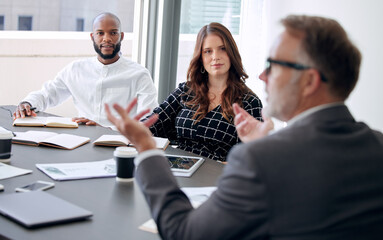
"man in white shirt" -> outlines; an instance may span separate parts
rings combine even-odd
[[[259,77],[266,85],[267,99],[266,114],[288,122],[288,127],[268,135],[273,126],[269,118],[262,122],[255,119],[237,105],[234,105],[235,119],[238,135],[243,142],[233,147],[227,158],[227,164],[218,182],[218,188],[205,203],[195,209],[180,188],[170,169],[163,151],[156,149],[148,127],[159,118],[154,114],[143,124],[131,118],[127,115],[134,105],[134,101],[125,109],[118,105],[114,105],[121,118],[114,117],[107,108],[108,117],[135,146],[140,153],[135,159],[135,182],[141,189],[148,203],[162,239],[287,239],[324,240],[347,239],[381,240],[383,235],[383,134],[354,119],[344,102],[352,91],[358,79],[361,57],[359,50],[352,44],[343,28],[335,20],[319,17],[299,16],[291,15],[281,21],[285,29],[273,46],[267,61],[267,67]]]
[[[137,108],[132,111],[135,113],[147,108],[152,109],[158,105],[157,100],[157,93],[150,75],[149,71],[140,65],[125,58],[120,56],[120,49],[124,34],[120,29],[120,21],[117,16],[110,13],[102,13],[95,18],[93,24],[93,31],[90,35],[97,53],[97,57],[78,60],[71,63],[62,70],[58,74],[54,80],[46,82],[41,90],[32,92],[26,97],[22,101],[18,106],[14,114],[15,118],[22,118],[26,116],[36,116],[35,111],[43,111],[49,107],[55,106],[63,102],[71,96],[78,112],[78,117],[72,119],[73,121],[89,125],[94,125],[98,123],[105,126],[110,126],[110,122],[106,118],[104,107],[105,103],[117,103],[125,105],[135,97],[139,98]]]

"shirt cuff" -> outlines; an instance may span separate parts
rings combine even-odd
[[[165,154],[163,150],[157,149],[151,149],[153,150],[148,150],[141,153],[134,159],[134,163],[136,167],[137,168],[140,163],[150,157],[155,156],[165,156]]]

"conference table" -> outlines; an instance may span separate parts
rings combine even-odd
[[[113,157],[114,147],[95,146],[91,143],[103,134],[119,134],[117,132],[105,127],[80,125],[77,129],[37,127],[13,127],[11,114],[16,107],[11,105],[5,105],[0,107],[0,126],[15,132],[22,132],[30,130],[74,134],[91,138],[91,142],[72,150],[66,150],[50,147],[13,144],[10,165],[34,171],[30,174],[0,180],[0,184],[4,185],[4,192],[0,192],[0,195],[14,192],[16,187],[20,187],[38,180],[55,182],[55,187],[46,191],[51,194],[93,212],[93,216],[88,220],[49,226],[33,229],[26,228],[0,215],[0,239],[22,239],[35,240],[53,239],[57,240],[64,239],[94,239],[160,239],[159,235],[141,230],[137,228],[151,218],[148,206],[136,182],[128,183],[117,183],[114,177],[64,181],[54,181],[36,168],[35,163],[64,163],[96,161],[109,159]],[[192,187],[215,186],[222,172],[224,165],[206,158],[204,163],[190,178],[176,177],[180,187]],[[164,151],[169,154],[186,155],[194,155],[170,146]],[[48,114],[39,112],[38,116],[48,116]]]

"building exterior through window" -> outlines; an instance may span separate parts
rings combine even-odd
[[[0,16],[0,30],[4,30],[4,16]]]
[[[76,31],[84,31],[84,18],[77,18],[76,21]]]
[[[103,12],[111,12],[117,15],[121,19],[122,32],[133,32],[134,8],[134,4],[135,0],[113,0],[105,2],[104,0],[46,0],[42,1],[22,0],[14,0],[10,1],[0,1],[0,30],[12,31],[15,30],[50,31],[92,31],[92,24],[94,17]]]
[[[32,29],[32,23],[33,17],[31,16],[19,16],[18,21],[18,30],[25,31],[31,31]]]

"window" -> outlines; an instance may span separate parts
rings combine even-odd
[[[118,16],[121,22],[121,30],[126,33],[121,48],[122,57],[132,58],[133,35],[133,29],[135,5],[136,0],[38,0],[8,0],[0,2],[0,14],[3,18],[3,31],[0,32],[0,86],[7,86],[7,93],[0,92],[0,102],[7,103],[17,103],[29,93],[38,89],[47,81],[54,78],[60,70],[69,63],[80,58],[95,57],[96,55],[89,33],[92,29],[93,18],[103,12],[110,12]],[[50,113],[63,116],[73,116],[76,111],[72,99],[56,107],[48,109]],[[18,30],[32,30],[30,31],[16,31]],[[24,70],[19,71],[21,65]]]
[[[18,26],[18,30],[24,31],[28,31],[32,30],[32,16],[19,16]]]
[[[234,34],[239,34],[240,19],[241,5],[241,0],[219,0],[221,1],[213,0],[183,0],[181,8],[181,13],[180,34],[197,34],[201,27],[212,22],[217,22],[221,23],[227,27]]]
[[[110,0],[106,6],[104,0],[61,0],[39,1],[28,1],[15,0],[11,1],[3,1],[0,5],[0,12],[6,19],[18,19],[18,21],[11,21],[2,29],[7,31],[18,30],[49,31],[91,31],[94,17],[103,12],[110,12],[116,14],[121,20],[122,31],[127,32],[133,32],[134,8],[135,0]]]
[[[4,16],[0,16],[0,30],[4,30]]]
[[[84,31],[84,19],[82,18],[77,18],[76,21],[76,31]]]
[[[231,32],[236,40],[239,34],[240,26],[241,4],[242,0],[182,0],[181,11],[180,31],[177,70],[177,78],[176,85],[182,82],[186,81],[186,74],[194,49],[197,34],[202,27],[212,22],[218,22],[226,26]]]

